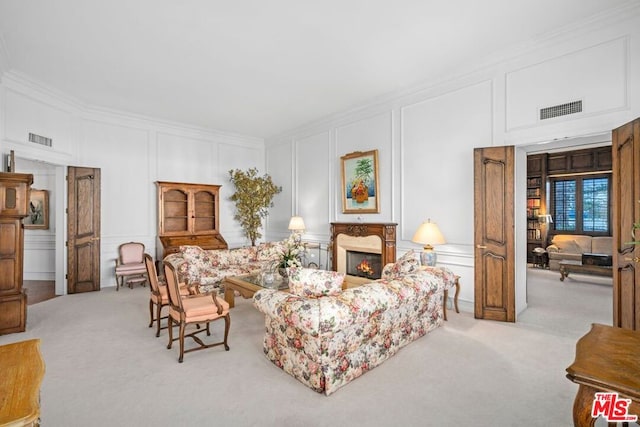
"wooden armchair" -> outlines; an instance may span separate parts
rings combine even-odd
[[[152,327],[155,321],[157,324],[156,337],[159,337],[161,329],[167,329],[166,325],[161,327],[161,319],[166,319],[167,316],[161,317],[162,308],[169,305],[169,300],[167,286],[164,276],[158,276],[154,260],[150,255],[145,253],[144,256],[148,280],[150,284],[150,297],[149,306],[150,320],[149,327]],[[180,284],[179,293],[183,296],[198,292],[195,287],[193,291],[186,285]]]
[[[115,272],[116,280],[116,291],[124,284],[124,277],[133,276],[144,277],[147,273],[147,271],[144,260],[145,247],[144,244],[137,242],[129,242],[120,245],[118,249],[118,257],[116,260]]]
[[[165,261],[163,263],[169,299],[169,312],[168,319],[169,341],[167,348],[171,350],[173,341],[173,322],[179,326],[179,334],[178,338],[180,345],[179,362],[182,364],[184,353],[223,345],[227,352],[229,348],[227,341],[230,324],[229,304],[214,293],[210,294],[198,294],[186,296],[180,295],[180,287],[176,270],[173,265]],[[210,323],[219,319],[224,319],[225,323],[224,337],[223,341],[209,344],[205,344],[196,334],[204,332],[210,337]],[[190,337],[200,346],[184,350],[184,337]],[[186,333],[185,328],[191,324],[199,325],[206,324],[205,328]]]

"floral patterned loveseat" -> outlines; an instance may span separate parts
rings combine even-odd
[[[315,391],[329,395],[344,385],[385,361],[400,349],[443,323],[443,292],[454,284],[455,275],[446,268],[420,267],[417,254],[411,252],[394,264],[385,265],[382,279],[342,291],[340,273],[318,271],[316,278],[299,278],[300,270],[304,276],[305,269],[289,269],[290,293],[269,289],[259,290],[253,297],[254,306],[265,315],[266,330],[263,347],[266,357],[279,367]]]
[[[280,258],[285,248],[285,242],[264,242],[255,246],[221,250],[205,250],[197,246],[181,246],[179,252],[169,255],[164,259],[175,266],[180,280],[189,283],[199,283],[201,292],[207,292],[215,290],[221,295],[225,292],[221,281],[226,277],[252,273],[260,270],[263,265],[272,263]]]

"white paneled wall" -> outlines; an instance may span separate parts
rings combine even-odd
[[[375,196],[379,198],[380,214],[364,214],[360,215],[366,222],[392,222],[392,201],[393,153],[392,114],[389,110],[385,112],[366,117],[360,118],[349,123],[336,127],[336,157],[335,170],[338,177],[333,187],[338,198],[335,208],[335,218],[342,223],[354,220],[354,214],[342,214],[342,190],[341,186],[342,174],[342,165],[339,158],[348,153],[378,149],[379,185],[380,194]]]
[[[473,148],[492,145],[492,81],[484,81],[440,96],[402,107],[402,142],[400,148],[401,165],[400,177],[402,240],[409,241],[421,223],[429,218],[438,224],[449,244],[470,246],[473,242],[473,216],[453,216],[451,212],[473,212],[473,197],[451,197],[473,182]],[[415,171],[421,171],[418,178]]]
[[[296,169],[295,178],[295,204],[293,213],[302,216],[305,222],[307,239],[317,241],[327,241],[329,237],[329,231],[326,226],[326,219],[329,214],[330,205],[326,202],[330,199],[330,155],[329,135],[326,131],[322,133],[302,138],[296,141],[296,165],[305,165],[305,169]]]
[[[419,223],[430,217],[439,224],[448,244],[438,247],[439,263],[449,267],[461,277],[460,306],[473,312],[474,295],[473,240],[473,148],[486,146],[517,145],[522,154],[560,145],[554,139],[567,143],[567,139],[584,140],[596,134],[602,143],[612,129],[640,115],[640,17],[636,15],[619,16],[604,23],[597,23],[540,40],[537,44],[505,54],[503,58],[479,70],[461,70],[458,75],[444,76],[440,82],[426,82],[413,90],[407,89],[370,105],[363,105],[350,111],[336,114],[266,141],[268,171],[273,174],[290,168],[298,172],[297,187],[291,204],[303,207],[315,189],[328,189],[328,205],[335,209],[312,211],[314,234],[323,229],[329,230],[332,221],[398,222],[398,257],[410,249],[421,249],[410,240]],[[366,151],[379,149],[381,201],[379,214],[347,215],[341,213],[340,156],[353,151]],[[540,108],[576,100],[583,99],[584,111],[579,114],[540,121],[537,113]],[[524,296],[526,258],[524,228],[520,227],[516,229],[523,234],[516,239],[518,261],[516,293]],[[525,169],[522,164],[517,169],[516,201],[524,188]],[[327,175],[318,172],[318,162],[324,152],[329,153]],[[516,220],[525,218],[525,203],[516,206]],[[297,152],[293,166],[289,166],[290,158],[282,150],[287,148]],[[306,172],[318,179],[302,177]]]
[[[66,223],[64,213],[66,186],[62,179],[56,179],[56,171],[67,166],[83,166],[101,168],[101,287],[115,286],[114,267],[118,244],[134,240],[144,243],[148,252],[156,256],[157,208],[155,180],[216,184],[223,185],[220,208],[222,233],[231,247],[247,244],[240,228],[233,219],[233,205],[228,199],[233,189],[227,174],[229,169],[256,167],[264,174],[265,168],[264,144],[262,139],[172,124],[143,117],[89,107],[13,74],[4,74],[0,88],[0,117],[4,118],[1,125],[0,151],[4,156],[13,149],[18,159],[17,171],[35,174],[34,188],[49,188],[51,196],[51,230],[27,230],[25,237],[25,279],[56,279],[56,293],[66,293],[66,256],[55,256],[65,252]],[[28,132],[53,138],[52,148],[28,142]]]
[[[48,191],[49,209],[49,229],[24,229],[24,243],[25,247],[24,262],[25,280],[54,280],[55,266],[55,258],[54,254],[56,231],[56,218],[58,214],[55,210],[58,195],[55,185],[55,168],[46,163],[16,158],[16,168],[22,172],[33,174],[34,180],[32,189],[44,190]]]
[[[507,131],[520,128],[540,125],[539,109],[581,100],[583,101],[583,112],[570,117],[574,119],[627,108],[628,37],[624,37],[581,49],[573,53],[554,58],[506,73],[506,92],[507,96],[506,123]],[[567,120],[563,118],[547,120]]]

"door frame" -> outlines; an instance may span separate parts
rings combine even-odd
[[[515,212],[516,242],[516,260],[525,260],[525,262],[516,262],[515,268],[516,286],[516,318],[527,306],[527,294],[528,280],[526,259],[527,255],[526,206],[526,177],[527,173],[526,156],[530,154],[557,152],[579,149],[594,148],[601,146],[611,145],[613,128],[605,131],[584,136],[580,136],[559,140],[526,144],[516,146],[516,196],[515,200],[516,206]],[[613,289],[610,296],[613,298]]]

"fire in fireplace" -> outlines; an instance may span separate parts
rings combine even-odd
[[[381,258],[381,254],[377,254],[364,252],[346,250],[346,274],[355,276],[364,277],[372,279],[379,279],[381,276],[382,265]]]

